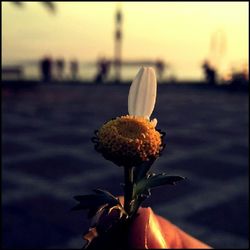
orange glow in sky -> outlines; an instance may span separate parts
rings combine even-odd
[[[122,55],[124,59],[162,59],[171,65],[171,70],[180,78],[199,78],[202,74],[200,65],[204,59],[211,58],[223,70],[248,62],[249,44],[249,21],[248,2],[119,2],[60,2],[55,2],[57,9],[55,14],[50,13],[38,2],[23,2],[23,7],[18,7],[9,2],[2,2],[2,56],[3,63],[26,59],[37,59],[47,54],[56,57],[63,57],[67,59],[76,58],[81,61],[94,61],[100,56],[113,57],[114,49],[115,12],[118,5],[121,7],[123,15],[123,30]]]

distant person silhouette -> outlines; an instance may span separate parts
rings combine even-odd
[[[107,78],[109,72],[110,66],[110,62],[104,58],[100,59],[97,63],[98,71],[96,77],[95,76],[95,81],[98,83],[103,83]]]
[[[156,64],[156,68],[158,75],[159,79],[162,80],[162,78],[165,66],[164,62],[161,60],[157,60],[155,66]]]
[[[237,86],[245,86],[249,85],[249,73],[248,66],[247,64],[243,64],[241,69],[237,70],[236,69],[232,69],[231,80],[231,84]]]
[[[216,83],[216,70],[212,67],[208,61],[205,61],[202,65],[203,70],[205,75],[206,82],[211,85],[215,85]]]
[[[240,71],[238,72],[233,72],[231,78],[231,84],[235,86],[247,86],[249,82],[248,80],[248,76],[246,75],[244,71]]]
[[[52,71],[52,61],[50,57],[45,57],[41,60],[40,65],[40,67],[42,76],[42,80],[45,82],[49,82],[51,81]]]
[[[70,63],[70,68],[72,79],[75,80],[77,79],[79,67],[77,60],[72,60]]]
[[[55,63],[57,64],[55,65],[57,69],[57,76],[58,80],[62,80],[63,79],[65,64],[64,59],[57,59]]]

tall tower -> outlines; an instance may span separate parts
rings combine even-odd
[[[225,57],[227,46],[227,39],[226,34],[223,29],[219,29],[212,33],[212,34],[210,42],[210,62],[216,69],[218,74],[220,75],[222,72],[223,68],[225,61]]]
[[[114,56],[114,62],[115,76],[115,80],[116,82],[120,82],[121,78],[121,61],[122,63],[121,55],[122,37],[122,17],[121,8],[117,8],[116,14],[115,17],[115,37]]]

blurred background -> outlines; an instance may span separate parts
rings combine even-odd
[[[249,162],[249,119],[248,115],[249,109],[249,2],[60,2],[2,2],[2,80],[1,84],[2,108],[2,243],[4,248],[27,248],[52,249],[81,248],[84,243],[82,236],[90,226],[85,212],[69,212],[75,204],[72,196],[90,193],[93,188],[106,189],[116,195],[122,194],[123,173],[120,168],[105,160],[94,150],[91,140],[94,131],[107,120],[127,113],[127,99],[130,83],[141,66],[150,66],[155,68],[158,80],[157,102],[152,117],[158,118],[158,127],[166,132],[167,145],[164,154],[154,165],[154,171],[186,176],[187,180],[172,187],[162,187],[155,190],[143,206],[151,206],[156,213],[165,217],[187,232],[215,248],[249,248],[249,218]]]

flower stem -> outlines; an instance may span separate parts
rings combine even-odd
[[[124,190],[124,208],[126,212],[130,215],[131,211],[131,204],[133,193],[133,167],[124,167],[124,179],[125,183]]]

